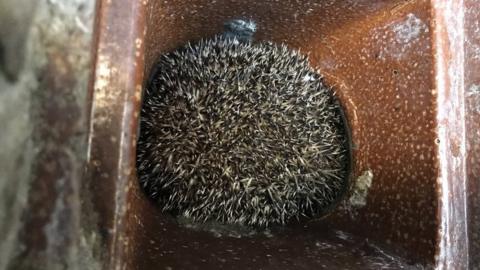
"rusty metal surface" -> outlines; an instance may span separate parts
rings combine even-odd
[[[138,240],[135,244],[132,269],[158,269],[159,265],[173,269],[263,269],[268,270],[285,269],[404,269],[422,269],[421,265],[401,258],[361,237],[336,229],[331,224],[315,222],[293,225],[283,228],[276,227],[267,231],[241,237],[233,232],[224,232],[214,227],[208,231],[196,230],[185,226],[181,226],[172,218],[157,215],[154,219],[145,221],[140,223],[146,228],[156,228],[154,232],[147,230],[138,230]]]
[[[313,51],[312,56],[317,58],[321,69],[333,85],[337,85],[337,91],[345,106],[352,130],[353,143],[356,147],[355,152],[355,175],[358,177],[368,171],[373,176],[372,185],[368,192],[366,205],[358,209],[349,207],[339,211],[338,226],[347,228],[361,235],[390,245],[400,253],[412,259],[427,263],[432,263],[434,252],[437,223],[436,218],[436,182],[437,173],[435,137],[435,97],[431,90],[433,81],[432,66],[433,62],[430,33],[432,31],[429,4],[424,1],[418,2],[399,2],[390,7],[334,30],[328,43],[318,44]],[[332,60],[338,63],[332,67]]]
[[[467,225],[468,229],[469,265],[470,269],[480,269],[480,11],[480,2],[476,0],[465,0],[465,15],[464,19],[465,35],[464,69],[465,75],[465,79],[464,83],[465,91],[466,137],[467,142],[466,151],[467,188],[467,211],[468,221]]]
[[[365,269],[374,268],[368,261],[370,255],[362,248],[352,248],[360,253],[344,253],[334,248],[319,253],[317,245],[339,243],[321,231],[347,230],[357,235],[351,247],[358,247],[367,238],[388,250],[404,256],[410,264],[420,263],[442,269],[466,269],[469,259],[472,266],[478,260],[471,255],[479,246],[470,240],[478,239],[478,209],[475,205],[478,193],[470,193],[468,210],[477,215],[470,218],[468,226],[464,222],[467,185],[471,192],[478,187],[477,153],[478,137],[469,130],[477,126],[476,95],[465,94],[461,81],[464,75],[470,85],[477,85],[474,63],[463,66],[468,55],[475,59],[477,40],[463,50],[463,40],[452,31],[464,32],[457,14],[463,14],[463,1],[304,1],[289,2],[263,1],[117,1],[101,0],[98,8],[96,54],[92,87],[88,179],[103,236],[106,269],[156,269],[160,267],[196,267],[206,269],[222,265],[234,268],[262,266],[267,269],[282,266],[287,268],[339,267],[338,262],[330,259],[337,252],[344,265],[359,264]],[[314,221],[306,226],[274,231],[273,237],[248,239],[217,238],[208,233],[185,230],[149,202],[139,189],[135,175],[135,146],[141,91],[144,77],[159,54],[173,49],[189,40],[195,40],[219,32],[225,19],[239,16],[252,17],[259,25],[258,39],[286,43],[309,54],[313,65],[317,66],[335,88],[346,110],[354,145],[355,176],[359,179],[369,176],[373,183],[368,190],[365,206],[353,206],[347,203],[326,220]],[[470,41],[475,40],[476,28],[468,30]],[[227,249],[235,251],[227,254],[220,251]],[[475,17],[466,16],[475,25]],[[467,111],[463,114],[465,97]],[[469,242],[470,258],[466,246]],[[467,148],[465,138],[471,143]]]
[[[247,14],[259,23],[257,39],[283,42],[310,55],[312,65],[317,66],[335,88],[346,110],[352,131],[356,178],[368,170],[374,176],[365,207],[355,211],[354,219],[346,209],[337,222],[338,226],[381,242],[387,242],[417,259],[432,263],[435,250],[436,222],[436,181],[437,175],[435,146],[435,97],[431,90],[433,86],[433,59],[430,36],[430,11],[428,2],[392,2],[372,1],[358,2],[356,6],[340,1],[325,2],[321,4],[305,1],[288,4],[269,1],[260,3],[255,1],[242,2],[224,1],[222,5],[213,5],[206,1],[187,2],[179,0],[173,4],[158,2],[152,3],[148,25],[146,49],[147,68],[161,51],[169,51],[190,39],[194,40],[218,32],[224,20],[238,14]],[[188,5],[195,7],[196,14],[189,14]]]
[[[90,101],[91,105],[88,153],[87,160],[87,189],[93,197],[93,209],[97,217],[97,227],[100,232],[104,253],[104,261],[103,265],[105,269],[124,269],[124,261],[129,260],[129,240],[132,235],[125,233],[126,216],[130,211],[131,203],[127,200],[127,196],[136,185],[135,170],[135,144],[143,75],[143,61],[144,9],[147,2],[122,0],[120,1],[98,1],[96,23],[96,42],[94,46],[93,77],[90,95]]]
[[[437,101],[436,129],[438,142],[438,161],[439,165],[438,190],[438,217],[439,223],[437,243],[436,266],[441,269],[467,269],[468,263],[468,246],[466,200],[467,179],[466,168],[466,148],[464,72],[464,31],[463,20],[465,11],[463,1],[432,1],[432,14],[435,19],[434,23],[433,42],[435,65],[435,86]]]

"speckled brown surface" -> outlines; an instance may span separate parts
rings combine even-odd
[[[355,147],[355,175],[359,176],[365,171],[370,171],[373,176],[372,185],[368,193],[366,206],[354,211],[356,216],[352,219],[349,213],[338,213],[344,217],[339,225],[349,224],[360,234],[404,248],[412,257],[432,258],[434,251],[436,219],[435,183],[437,175],[436,155],[434,142],[435,134],[435,104],[433,88],[429,9],[427,4],[419,2],[396,6],[394,9],[368,16],[354,27],[342,28],[332,35],[335,39],[327,46],[320,46],[313,56],[323,59],[335,59],[337,65],[332,68],[328,66],[322,69],[322,60],[320,60],[320,68],[337,88],[346,108],[352,131],[353,143]]]
[[[376,232],[366,236],[389,242],[408,250],[418,257],[433,257],[435,237],[435,190],[436,168],[434,139],[435,135],[435,114],[432,72],[432,59],[430,34],[429,7],[427,2],[405,4],[401,2],[357,2],[356,6],[340,1],[314,5],[306,1],[289,5],[271,2],[239,4],[234,2],[227,8],[197,1],[193,9],[187,9],[184,2],[179,2],[175,5],[153,2],[151,20],[147,34],[146,61],[149,65],[161,50],[169,50],[190,39],[196,39],[220,31],[223,22],[226,18],[251,15],[258,24],[257,38],[282,42],[309,54],[312,64],[327,76],[327,82],[334,85],[346,109],[352,131],[355,154],[356,176],[369,169],[373,174],[373,183],[370,189],[366,207],[358,211],[356,218],[352,220],[347,213],[341,225],[352,224],[360,232]],[[196,14],[183,14],[196,9]],[[181,25],[189,25],[176,30]]]
[[[108,250],[107,266],[130,269],[187,268],[211,269],[222,265],[227,268],[240,269],[260,267],[265,269],[330,268],[375,269],[383,265],[370,265],[371,257],[394,269],[416,263],[456,269],[465,268],[468,255],[456,256],[463,249],[444,245],[451,239],[465,241],[467,236],[463,226],[453,226],[456,218],[465,219],[461,207],[463,186],[458,181],[466,178],[458,164],[463,164],[461,128],[442,133],[448,127],[463,118],[455,118],[459,103],[447,106],[442,98],[459,98],[457,84],[449,84],[450,74],[440,72],[454,55],[458,42],[445,42],[449,32],[440,27],[444,21],[434,21],[432,16],[443,19],[450,1],[432,3],[427,1],[302,1],[291,2],[269,1],[105,1],[99,3],[97,52],[93,90],[90,165],[92,184]],[[310,55],[312,65],[317,66],[337,92],[344,107],[351,127],[354,147],[354,178],[365,184],[366,204],[353,204],[351,199],[326,219],[280,229],[273,229],[272,237],[258,236],[236,239],[188,230],[178,225],[153,206],[139,189],[134,172],[136,129],[143,74],[147,73],[157,56],[187,42],[219,32],[225,19],[244,16],[253,18],[259,24],[258,39],[285,43]],[[346,231],[355,235],[350,243],[331,236],[338,231]],[[370,256],[371,242],[385,250]],[[469,162],[469,168],[475,180],[475,162]],[[471,211],[475,211],[475,193],[470,198]],[[402,255],[405,259],[390,256],[391,252]],[[462,3],[453,1],[454,11]],[[472,191],[478,183],[470,180]],[[470,150],[470,155],[475,161],[475,152]]]

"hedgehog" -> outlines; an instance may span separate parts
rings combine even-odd
[[[349,170],[349,145],[347,129],[342,110],[332,88],[326,85],[322,76],[311,67],[307,56],[285,45],[267,41],[253,42],[252,37],[257,25],[250,21],[234,20],[225,24],[226,33],[187,44],[175,50],[160,56],[145,87],[140,119],[140,132],[137,148],[137,168],[140,185],[146,193],[163,211],[199,222],[215,222],[264,227],[274,224],[284,225],[293,219],[321,217],[335,206],[347,191]]]

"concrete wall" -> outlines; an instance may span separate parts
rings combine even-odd
[[[96,238],[95,230],[90,231],[82,216],[84,202],[80,200],[82,191],[81,180],[86,152],[87,113],[86,108],[91,46],[95,0],[0,0],[0,197],[0,270],[7,269],[100,269],[94,257]]]

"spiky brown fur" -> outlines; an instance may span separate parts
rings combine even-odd
[[[348,152],[344,125],[339,106],[331,90],[324,83],[321,76],[310,67],[308,59],[299,52],[273,43],[241,43],[234,39],[219,36],[214,38],[188,44],[182,48],[160,57],[144,95],[144,102],[141,114],[141,133],[138,145],[138,171],[141,185],[149,196],[159,203],[163,209],[198,221],[215,220],[220,222],[253,225],[283,224],[292,218],[318,215],[339,199],[347,185]]]

